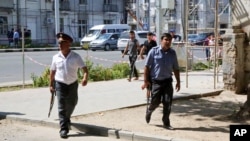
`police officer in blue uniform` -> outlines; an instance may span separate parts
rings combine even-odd
[[[146,88],[151,87],[151,99],[149,107],[147,110],[146,115],[146,122],[149,123],[150,121],[152,112],[158,107],[161,102],[163,105],[163,118],[162,116],[163,126],[167,129],[171,130],[175,129],[171,126],[169,117],[170,115],[173,95],[172,76],[172,72],[173,72],[176,79],[176,86],[175,84],[176,91],[180,91],[180,78],[179,67],[175,50],[174,50],[169,46],[171,46],[172,38],[171,34],[167,33],[164,33],[161,37],[161,42],[160,46],[154,47],[151,49],[147,56],[144,69],[144,84],[142,85],[142,89]]]

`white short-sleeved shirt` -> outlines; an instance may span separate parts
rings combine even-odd
[[[64,55],[60,52],[53,56],[52,63],[50,69],[50,70],[54,70],[56,71],[55,75],[55,79],[56,81],[64,83],[69,85],[70,84],[74,82],[78,79],[77,74],[78,69],[81,68],[85,67],[85,64],[83,60],[80,56],[80,55],[72,51],[71,51],[65,59]]]

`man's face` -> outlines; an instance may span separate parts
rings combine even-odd
[[[62,50],[67,50],[69,48],[70,44],[70,42],[65,40],[63,41],[58,41],[58,43],[61,51]]]
[[[174,32],[170,32],[170,33],[172,36],[172,37],[176,34]]]
[[[162,48],[166,48],[166,49],[170,48],[172,40],[172,39],[165,37],[161,40],[161,44]]]
[[[131,39],[134,39],[135,38],[135,34],[133,33],[131,33],[129,34]]]
[[[151,35],[147,35],[147,38],[150,42],[153,38],[153,36]]]

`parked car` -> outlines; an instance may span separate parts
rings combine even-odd
[[[98,38],[101,35],[105,33],[120,33],[122,32],[130,29],[130,26],[127,24],[104,24],[102,25],[96,25],[91,28],[90,29],[88,33],[81,39],[80,44],[84,49],[89,49],[89,43],[94,40]]]
[[[188,34],[188,42],[191,43],[192,46],[192,41],[199,36],[197,35],[199,34]]]
[[[118,50],[120,50],[123,54],[125,47],[126,47],[128,42],[130,38],[129,37],[129,31],[125,31],[123,32],[122,32],[118,40],[117,45]],[[139,41],[140,47],[147,39],[147,35],[148,31],[135,31],[135,38]]]
[[[120,35],[119,33],[105,33],[101,35],[97,38],[97,39],[90,42],[89,47],[92,51],[101,50],[107,51],[108,50],[113,50],[117,49],[117,42]]]
[[[206,39],[209,35],[214,34],[210,32],[208,33],[199,33],[195,39],[194,37],[191,41],[190,39],[191,44],[196,45],[203,45]]]

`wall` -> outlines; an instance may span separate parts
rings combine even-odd
[[[223,77],[225,89],[232,90],[233,90],[237,93],[242,93],[244,92],[247,85],[250,81],[250,62],[249,64],[250,56],[249,36],[250,30],[250,15],[249,17],[250,9],[248,8],[250,5],[250,1],[248,0],[230,0],[231,10],[231,19],[232,29],[228,29],[223,37],[224,38],[224,42],[223,65]]]

